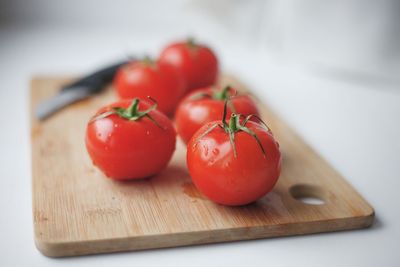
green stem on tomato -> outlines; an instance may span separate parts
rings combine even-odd
[[[242,124],[240,124],[240,120],[241,114],[232,113],[228,124],[226,121],[227,111],[227,107],[229,99],[225,99],[224,108],[222,120],[222,123],[216,123],[210,126],[202,135],[197,138],[197,142],[206,135],[212,131],[218,126],[226,132],[229,136],[230,142],[232,146],[235,159],[237,156],[235,141],[235,134],[242,131],[248,134],[255,139],[261,150],[264,155],[266,154],[261,142],[258,136],[250,129],[246,125],[249,119],[253,116],[259,120],[263,125],[265,125],[267,130],[270,131],[269,127],[257,116],[252,114],[246,117]]]
[[[222,100],[226,101],[225,100],[230,98],[232,96],[228,93],[232,90],[232,87],[228,85],[229,86],[225,86],[222,90],[218,91],[214,91],[212,97],[213,95],[213,99]]]
[[[139,99],[137,98],[135,98],[130,105],[126,110],[125,113],[126,111],[127,116],[128,116],[132,117],[136,115],[134,114],[137,114],[138,110]]]
[[[99,115],[95,117],[90,121],[93,121],[98,120],[109,116],[114,114],[124,119],[132,121],[136,121],[142,119],[140,118],[146,117],[155,124],[159,127],[162,128],[158,123],[149,113],[157,108],[157,103],[153,98],[149,97],[148,97],[154,104],[147,109],[148,110],[141,111],[138,109],[140,100],[139,98],[134,98],[128,108],[117,107],[113,107],[111,111],[108,111]]]
[[[237,91],[233,89],[230,85],[227,85],[221,90],[216,89],[215,86],[211,87],[212,88],[211,93],[207,92],[201,92],[194,94],[189,98],[192,100],[198,100],[206,98],[209,98],[217,100],[221,100],[223,101],[228,100],[233,97],[237,95]]]
[[[197,44],[194,38],[192,37],[188,37],[186,41],[186,45],[190,48],[196,48],[197,46]]]
[[[153,58],[148,55],[146,55],[139,61],[146,66],[148,66],[153,68],[157,65],[156,64]]]
[[[229,121],[229,127],[232,132],[237,132],[238,130],[238,129],[239,121],[238,123],[239,116],[236,115],[238,114],[233,113],[232,114]]]

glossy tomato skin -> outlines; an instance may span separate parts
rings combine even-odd
[[[187,91],[189,91],[214,84],[218,77],[218,72],[219,68],[218,64],[218,60],[214,52],[208,46],[197,44],[191,44],[187,42],[177,42],[179,43],[174,43],[166,47],[162,52],[159,59],[160,65],[170,65],[176,68],[186,80]]]
[[[248,204],[255,201],[271,191],[277,181],[280,174],[281,164],[281,156],[278,144],[271,133],[258,123],[250,121],[247,123],[247,127],[254,131],[257,135],[267,154],[264,155],[261,150],[255,139],[243,131],[235,133],[235,143],[237,151],[237,157],[234,156],[233,149],[228,134],[222,129],[218,127],[203,137],[200,136],[214,124],[219,122],[218,121],[205,124],[191,139],[188,145],[187,158],[188,169],[194,183],[199,190],[212,201],[220,204],[234,206]]]
[[[140,62],[132,62],[122,67],[117,72],[113,83],[119,97],[123,99],[132,99],[136,97],[144,99],[148,96],[150,96],[156,100],[158,104],[158,109],[168,115],[173,113],[178,103],[185,92],[185,82],[176,69],[167,65],[162,66],[154,62]]]
[[[87,126],[85,142],[87,150],[93,162],[107,177],[118,180],[138,179],[148,177],[158,173],[166,167],[175,149],[176,133],[170,120],[158,110],[154,110],[149,113],[161,127],[159,127],[153,122],[146,117],[141,118],[135,121],[122,118],[115,114],[96,120],[90,121]],[[96,116],[108,111],[113,107],[120,107],[127,108],[131,102],[130,100],[123,100],[102,108],[97,112]],[[139,111],[146,109],[151,105],[142,100],[139,104]]]
[[[187,143],[196,131],[201,128],[204,124],[212,121],[221,120],[224,108],[224,100],[221,100],[209,98],[203,98],[197,99],[195,96],[200,93],[205,93],[209,94],[213,92],[211,87],[207,87],[195,91],[191,93],[182,100],[178,106],[175,115],[175,120],[177,131],[182,140]],[[255,103],[248,95],[238,95],[231,98],[231,102],[235,109],[235,112],[246,116],[252,114],[259,115],[259,113]],[[227,114],[229,118],[232,112],[228,105]]]

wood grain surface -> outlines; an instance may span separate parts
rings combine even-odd
[[[241,207],[228,207],[215,204],[202,196],[192,184],[186,168],[185,157],[186,149],[179,140],[171,163],[162,173],[149,179],[129,182],[118,182],[108,179],[92,165],[84,146],[85,124],[98,108],[115,100],[115,96],[111,88],[99,95],[72,105],[43,122],[38,122],[33,115],[37,103],[55,94],[62,84],[71,79],[60,77],[39,77],[32,80],[31,91],[32,184],[33,202],[33,215],[36,247],[45,255],[55,257],[167,247],[304,234],[361,228],[371,226],[374,216],[374,210],[343,178],[306,144],[266,106],[259,103],[262,116],[271,128],[280,144],[283,157],[282,173],[274,190],[255,203]],[[300,197],[316,197],[325,201],[324,205],[310,205],[299,201]],[[224,82],[228,81],[232,84],[239,84],[235,79],[223,77]]]

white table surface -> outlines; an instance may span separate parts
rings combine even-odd
[[[173,36],[165,34],[138,36],[115,32],[105,35],[98,31],[88,31],[3,27],[0,31],[0,104],[1,109],[0,154],[0,266],[217,266],[379,266],[395,266],[400,264],[400,255],[398,247],[400,236],[399,196],[400,180],[400,85],[383,83],[379,81],[362,82],[355,80],[341,80],[326,73],[276,63],[266,54],[253,47],[238,46],[233,43],[210,41],[219,53],[224,70],[235,74],[248,84],[317,151],[325,157],[376,209],[376,222],[371,228],[363,230],[207,245],[59,259],[51,259],[40,254],[34,245],[31,208],[30,133],[28,117],[29,81],[34,74],[80,74],[94,69],[98,66],[130,54],[153,53]]]

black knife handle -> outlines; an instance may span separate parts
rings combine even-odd
[[[96,93],[101,91],[107,84],[111,82],[117,70],[122,66],[133,60],[126,60],[106,67],[93,73],[82,78],[74,82],[63,87],[60,91],[69,90],[78,90],[83,87],[91,93]]]

